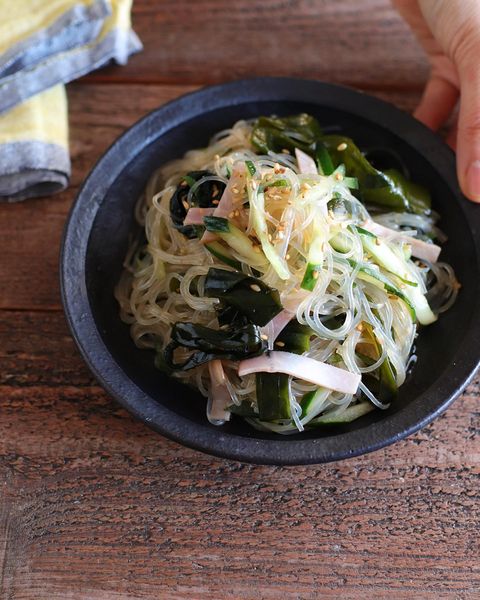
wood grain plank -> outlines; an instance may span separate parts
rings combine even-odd
[[[370,0],[366,2],[351,0],[238,0],[233,3],[214,0],[198,0],[193,4],[188,0],[135,0],[133,7],[133,24],[144,45],[144,51],[132,58],[127,66],[103,69],[88,76],[88,80],[97,82],[192,83],[210,83],[257,75],[296,76],[316,78],[359,86],[405,89],[418,89],[426,78],[427,68],[425,57],[405,24],[387,0]]]
[[[18,387],[26,391],[29,386],[44,386],[51,388],[68,386],[81,387],[90,387],[95,385],[95,379],[80,359],[79,353],[71,336],[63,315],[60,311],[37,312],[19,311],[0,311],[0,318],[0,386]]]
[[[467,473],[450,475],[438,470],[406,467],[400,481],[387,470],[364,464],[344,465],[340,468],[308,469],[301,474],[230,464],[207,464],[183,453],[173,458],[167,455],[159,465],[133,466],[130,473],[113,458],[106,457],[96,471],[71,468],[58,476],[46,478],[41,485],[25,487],[9,517],[9,560],[23,555],[27,560],[16,561],[14,577],[10,577],[10,561],[6,572],[7,591],[15,598],[58,598],[68,590],[76,590],[74,597],[103,598],[109,593],[129,598],[304,598],[341,597],[410,598],[474,598],[480,584],[471,514],[475,503],[474,484]],[[446,489],[433,493],[439,479]]]

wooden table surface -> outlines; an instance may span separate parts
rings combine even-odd
[[[122,131],[151,109],[202,84],[261,74],[306,76],[353,85],[411,110],[417,101],[429,69],[417,43],[386,0],[236,0],[136,0],[132,20],[146,48],[125,67],[108,67],[68,86],[73,170],[70,189],[59,195],[0,208],[0,596],[10,600],[224,599],[343,598],[347,599],[480,598],[479,521],[480,443],[479,378],[445,414],[418,434],[391,447],[369,455],[329,465],[288,468],[256,466],[216,459],[170,442],[133,419],[101,389],[83,363],[68,332],[61,309],[58,280],[58,252],[63,225],[76,191],[97,158]]]

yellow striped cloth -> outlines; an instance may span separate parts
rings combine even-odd
[[[141,49],[141,43],[131,28],[130,18],[131,0],[0,0],[0,200],[19,200],[33,196],[50,194],[66,187],[70,172],[70,162],[68,150],[68,132],[67,101],[63,84],[76,78],[113,60],[124,65],[131,54]]]

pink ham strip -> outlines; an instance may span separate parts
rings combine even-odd
[[[233,171],[230,179],[223,193],[218,206],[214,209],[213,216],[217,217],[228,218],[228,215],[235,209],[234,202],[236,196],[233,192],[233,188],[236,187],[239,191],[243,187],[245,171],[245,166],[242,162],[233,167]],[[217,236],[211,232],[205,231],[201,239],[202,243],[207,244],[217,239]]]
[[[368,220],[364,222],[365,229],[366,229],[374,234],[392,239],[402,240],[411,245],[412,251],[412,255],[417,258],[426,260],[433,263],[437,261],[441,251],[441,247],[435,244],[426,242],[404,234],[400,231],[397,231],[384,226],[377,223],[372,220]]]
[[[262,332],[268,335],[270,344],[274,344],[273,343],[281,332],[292,319],[295,314],[287,310],[283,310],[273,318],[262,330]]]
[[[285,373],[292,376],[341,393],[352,394],[356,393],[361,380],[361,376],[316,360],[308,357],[281,351],[271,351],[258,357],[245,360],[240,362],[238,372],[240,377],[252,373],[260,372],[271,373]]]
[[[204,225],[203,219],[205,216],[209,216],[213,215],[215,208],[206,208],[194,207],[189,209],[183,223],[185,225]]]
[[[298,165],[299,171],[302,174],[318,174],[317,166],[314,160],[308,155],[299,149],[295,147],[295,153]]]
[[[209,361],[208,365],[211,381],[211,386],[209,394],[209,406],[208,415],[210,419],[217,421],[226,421],[230,420],[231,413],[226,409],[232,403],[232,399],[225,382],[225,375],[221,360],[216,360]]]

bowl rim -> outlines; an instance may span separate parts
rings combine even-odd
[[[480,208],[462,196],[456,180],[454,154],[440,137],[405,112],[382,100],[347,87],[308,79],[285,77],[256,77],[205,87],[174,99],[147,114],[131,126],[111,144],[98,160],[81,186],[68,215],[62,238],[60,256],[60,280],[61,298],[68,326],[84,360],[101,384],[123,407],[159,433],[186,446],[223,458],[261,464],[291,465],[324,463],[356,456],[382,448],[408,436],[422,428],[440,415],[472,380],[480,364],[480,318],[475,319],[453,361],[436,381],[412,402],[394,414],[357,430],[328,437],[297,439],[255,439],[229,433],[209,425],[196,423],[168,409],[140,389],[117,364],[100,335],[90,306],[85,279],[85,261],[91,229],[98,210],[109,188],[136,155],[151,143],[184,121],[217,109],[257,101],[288,101],[328,105],[328,98],[334,99],[336,108],[374,122],[412,146],[443,175],[444,181],[452,191],[469,225],[474,244],[476,264],[480,265]],[[475,314],[480,316],[480,292],[476,297]]]

